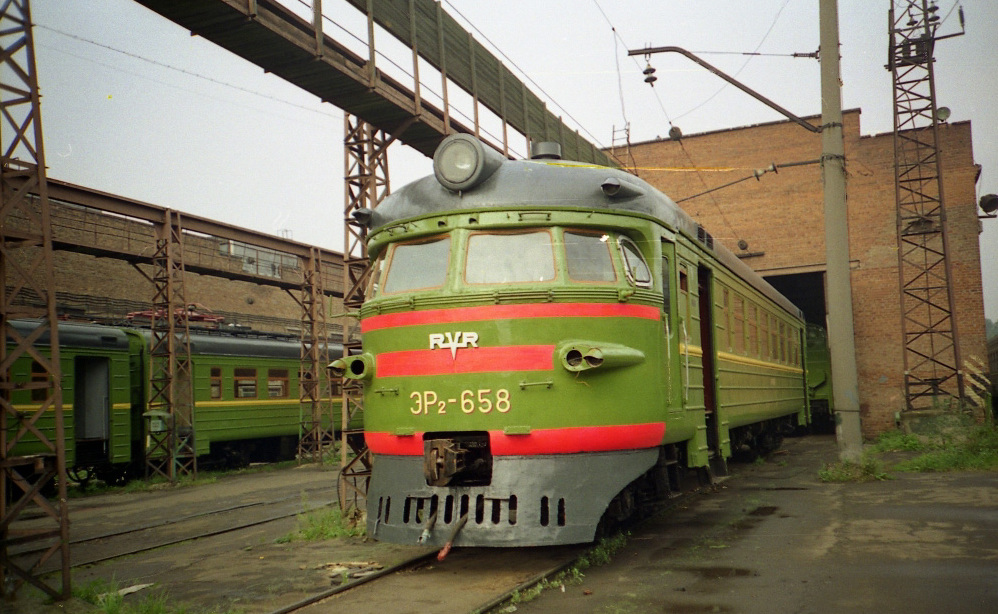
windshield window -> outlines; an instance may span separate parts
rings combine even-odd
[[[445,283],[449,263],[450,239],[447,235],[424,242],[400,244],[395,245],[391,255],[382,291],[387,294],[415,290],[441,287]]]
[[[651,276],[650,271],[635,243],[626,237],[621,237],[619,243],[628,271],[628,277],[637,285],[643,287],[650,287],[651,283]]]
[[[605,234],[584,234],[573,232],[564,232],[564,239],[567,269],[570,280],[578,281],[607,282],[616,282],[616,275],[609,246],[609,237]]]
[[[555,277],[554,255],[550,232],[542,231],[513,234],[476,234],[469,237],[465,275],[466,282],[472,284],[515,283],[552,281]]]

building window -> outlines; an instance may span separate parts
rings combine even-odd
[[[256,368],[236,368],[234,371],[234,395],[236,399],[253,398],[257,398],[257,391]]]

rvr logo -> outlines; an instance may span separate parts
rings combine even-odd
[[[479,335],[475,332],[447,332],[445,333],[433,333],[429,334],[429,349],[450,349],[453,358],[456,358],[456,350],[459,348],[478,347],[478,341]]]

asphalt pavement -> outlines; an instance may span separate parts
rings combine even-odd
[[[785,440],[782,450],[760,463],[737,466],[732,477],[713,490],[696,495],[676,509],[656,517],[634,531],[627,546],[606,565],[585,570],[582,582],[542,593],[537,599],[516,605],[516,612],[632,613],[786,613],[969,614],[998,612],[998,472],[896,473],[888,480],[859,483],[822,483],[817,474],[824,464],[838,460],[833,436],[812,436]]]

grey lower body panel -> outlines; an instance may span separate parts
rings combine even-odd
[[[416,544],[435,510],[437,514],[425,545],[444,546],[464,514],[469,518],[454,540],[454,546],[533,546],[593,542],[597,525],[609,503],[618,492],[653,466],[658,459],[658,448],[629,451],[531,456],[500,456],[494,458],[491,484],[487,486],[450,487],[427,486],[423,473],[423,458],[418,456],[375,455],[368,497],[368,534],[376,539],[396,543]]]

